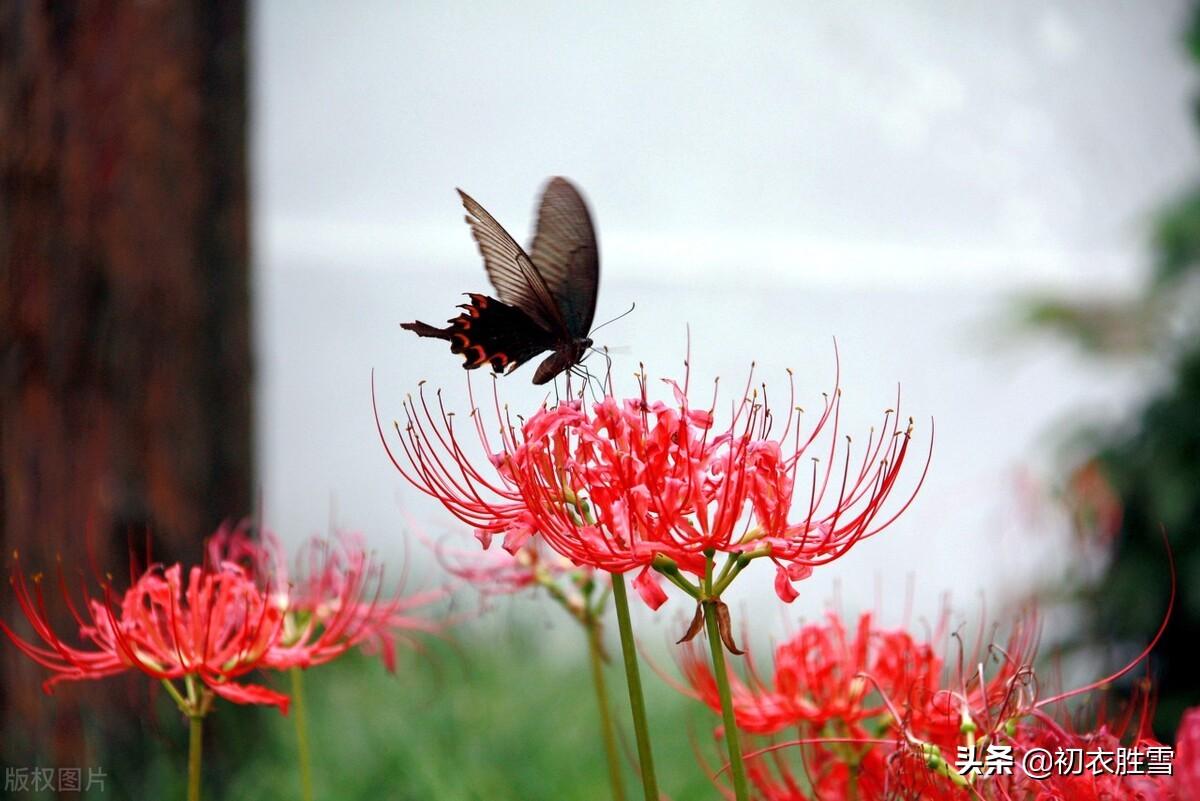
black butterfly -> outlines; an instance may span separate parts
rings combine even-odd
[[[554,351],[539,365],[532,382],[546,384],[561,372],[579,363],[593,342],[588,336],[594,316],[599,278],[598,248],[588,209],[577,189],[565,179],[557,176],[548,183],[540,203],[536,233],[528,255],[482,206],[458,189],[487,273],[500,300],[478,293],[468,293],[471,303],[459,305],[465,311],[440,329],[419,321],[401,324],[421,336],[450,340],[452,353],[465,355],[464,369],[474,369],[488,362],[495,372],[510,372],[544,350]]]

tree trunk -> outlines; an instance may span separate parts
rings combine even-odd
[[[0,542],[6,562],[17,549],[23,569],[54,574],[59,554],[68,576],[111,570],[116,584],[124,585],[130,546],[140,553],[152,541],[155,559],[198,558],[200,539],[224,519],[248,515],[252,499],[250,344],[246,200],[245,14],[242,1],[40,2],[0,2]],[[93,688],[61,686],[49,700],[38,689],[46,673],[0,641],[0,709],[6,765],[86,766],[77,709],[122,692],[120,681]],[[0,586],[0,614],[11,625],[21,623],[7,586]],[[46,601],[52,610],[65,610],[51,581]],[[135,691],[146,704],[145,681]],[[58,630],[73,633],[66,617]]]

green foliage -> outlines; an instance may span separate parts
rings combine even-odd
[[[316,799],[391,801],[594,801],[611,796],[582,631],[578,651],[544,643],[531,628],[514,628],[503,636],[476,632],[468,644],[432,643],[424,654],[405,653],[395,675],[388,674],[377,659],[354,655],[305,672]],[[204,797],[229,801],[295,801],[300,795],[293,720],[268,709],[239,707],[220,701],[206,723]],[[691,741],[702,742],[709,763],[719,760],[711,734],[718,721],[707,709],[680,696],[652,674],[644,676],[658,772],[664,789],[677,798],[717,797],[717,792],[698,766]],[[108,776],[105,792],[91,794],[97,801],[185,797],[186,725],[165,698],[160,698],[157,734],[138,743],[113,744],[100,759]],[[608,666],[613,708],[628,754],[634,749],[623,675],[616,664]],[[626,764],[629,798],[641,795]],[[287,692],[286,675],[275,683]]]
[[[1200,188],[1192,190],[1169,206],[1162,212],[1155,228],[1154,241],[1156,252],[1156,279],[1159,285],[1174,283],[1200,265]]]
[[[1185,708],[1200,702],[1200,686],[1194,666],[1194,644],[1200,640],[1200,347],[1193,347],[1177,364],[1174,385],[1147,404],[1130,433],[1099,436],[1097,455],[1123,504],[1123,518],[1108,569],[1097,582],[1082,589],[1080,597],[1089,615],[1083,642],[1107,647],[1115,661],[1134,653],[1151,639],[1166,612],[1169,590],[1163,532],[1167,533],[1176,564],[1178,597],[1167,631],[1152,657],[1159,697],[1156,727],[1162,737],[1171,734]]]
[[[1166,613],[1169,589],[1163,534],[1168,536],[1176,563],[1179,594],[1166,634],[1150,658],[1159,698],[1155,727],[1160,737],[1169,738],[1184,708],[1200,703],[1200,675],[1195,671],[1192,647],[1200,638],[1200,345],[1196,323],[1200,318],[1194,284],[1200,280],[1200,189],[1197,185],[1163,209],[1153,232],[1153,271],[1140,295],[1100,308],[1073,300],[1051,299],[1035,303],[1026,314],[1027,322],[1070,336],[1088,351],[1111,354],[1137,352],[1172,366],[1173,379],[1128,422],[1113,430],[1088,432],[1091,453],[1116,492],[1123,514],[1107,569],[1095,582],[1077,589],[1076,596],[1085,614],[1084,628],[1066,644],[1108,654],[1113,667],[1123,664],[1150,641]],[[1200,12],[1198,8],[1183,38],[1190,55],[1200,64]],[[1182,329],[1162,324],[1173,315],[1184,321]]]

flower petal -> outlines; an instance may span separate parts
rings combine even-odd
[[[287,715],[290,701],[288,696],[258,685],[245,685],[232,682],[206,682],[207,686],[217,695],[232,702],[242,704],[257,704],[272,705],[278,707],[282,714]]]
[[[793,586],[789,578],[787,569],[782,565],[777,565],[777,571],[774,584],[775,591],[780,599],[786,603],[791,603],[798,597],[799,593]]]
[[[476,528],[474,534],[475,538],[477,539],[485,550],[489,549],[492,541],[493,532],[489,530],[481,528]]]
[[[657,610],[667,600],[668,596],[661,586],[659,576],[651,567],[646,566],[634,580],[633,585],[641,598],[652,610]]]

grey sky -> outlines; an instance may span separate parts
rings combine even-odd
[[[567,174],[585,188],[598,213],[609,275],[630,275],[651,269],[718,280],[736,259],[739,274],[831,283],[985,280],[1120,281],[1129,273],[1128,251],[1143,240],[1147,211],[1191,171],[1194,149],[1185,107],[1193,83],[1178,45],[1182,5],[1178,2],[1055,4],[1023,1],[1002,3],[504,4],[261,2],[256,15],[256,187],[260,242],[266,254],[387,255],[403,269],[471,254],[461,241],[454,186],[464,186],[512,227],[525,231],[536,189],[548,174]]]

